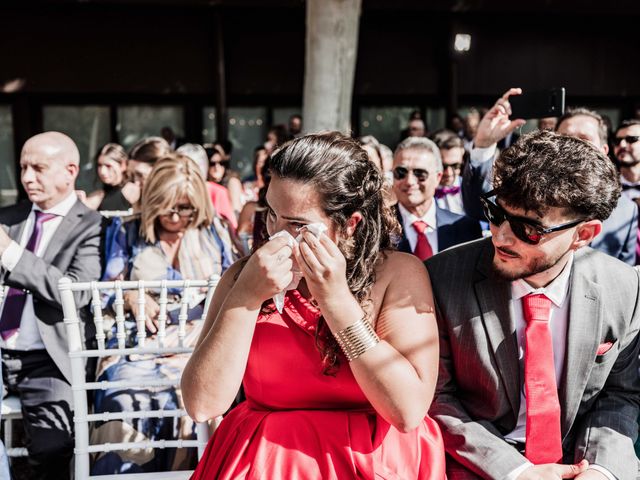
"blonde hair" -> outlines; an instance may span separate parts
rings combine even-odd
[[[147,137],[137,142],[132,148],[129,154],[129,158],[136,161],[153,164],[161,158],[170,155],[172,151],[170,146],[166,140],[161,137]]]
[[[141,200],[141,215],[140,234],[148,243],[155,243],[157,239],[157,219],[161,214],[174,207],[176,203],[182,196],[186,196],[192,206],[196,211],[192,217],[188,228],[201,228],[210,226],[213,222],[214,216],[214,211],[204,179],[196,163],[184,154],[173,154],[157,160],[144,185]]]

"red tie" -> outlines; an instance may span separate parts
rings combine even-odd
[[[416,232],[418,236],[416,245],[413,253],[421,260],[423,261],[431,257],[433,253],[431,246],[425,234],[425,232],[428,226],[427,223],[421,220],[416,220],[412,225]]]
[[[550,314],[551,302],[544,294],[533,294],[525,296],[522,300],[523,311],[526,322],[525,377],[526,411],[526,432],[525,455],[533,464],[559,463],[562,458],[562,448],[560,422],[560,409],[555,372],[552,339],[548,323]]]

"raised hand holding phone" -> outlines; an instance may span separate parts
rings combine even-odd
[[[480,121],[474,142],[474,146],[480,148],[487,148],[503,139],[509,134],[526,123],[526,119],[518,118],[511,120],[512,111],[509,97],[523,94],[521,88],[511,88],[502,95]]]

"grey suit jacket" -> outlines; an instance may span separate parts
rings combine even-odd
[[[524,462],[524,457],[502,439],[515,428],[519,409],[521,384],[515,324],[509,309],[511,295],[510,282],[497,278],[492,269],[493,245],[490,238],[472,242],[443,252],[425,262],[433,284],[440,335],[440,366],[436,394],[429,413],[441,425],[447,453],[468,469],[487,479],[501,479]],[[564,456],[563,461],[568,464],[586,457],[589,462],[604,466],[620,480],[633,480],[637,474],[637,462],[633,447],[637,435],[640,398],[640,380],[638,374],[638,331],[640,327],[639,291],[640,279],[637,271],[621,262],[586,246],[576,253],[572,269],[566,355],[559,393]],[[608,341],[613,342],[613,347],[603,355],[596,355],[598,345]]]
[[[2,284],[27,290],[32,294],[39,332],[48,353],[69,382],[71,382],[70,362],[68,356],[68,347],[58,286],[58,280],[65,275],[75,281],[99,280],[101,272],[100,244],[102,217],[96,212],[77,201],[60,224],[41,258],[25,250],[15,268],[10,272],[1,270]],[[0,223],[12,239],[19,242],[32,206],[28,201],[20,204],[0,209]],[[76,295],[76,303],[79,309],[89,304],[91,298],[87,291]]]

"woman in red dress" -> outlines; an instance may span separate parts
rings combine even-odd
[[[280,237],[269,241],[251,256],[234,264],[224,275],[216,291],[200,339],[182,377],[183,396],[188,413],[197,421],[205,421],[227,412],[242,382],[247,399],[224,417],[191,479],[445,479],[444,449],[437,425],[426,415],[434,394],[438,368],[438,340],[432,291],[426,270],[416,257],[392,250],[392,238],[398,226],[384,198],[383,176],[357,142],[336,132],[300,137],[282,146],[271,158],[271,182],[267,194],[267,227],[270,235],[283,230],[300,239],[299,244]],[[303,278],[286,296],[281,314],[270,299],[290,286],[296,270]],[[323,223],[328,229],[317,237],[305,228],[306,224]]]

